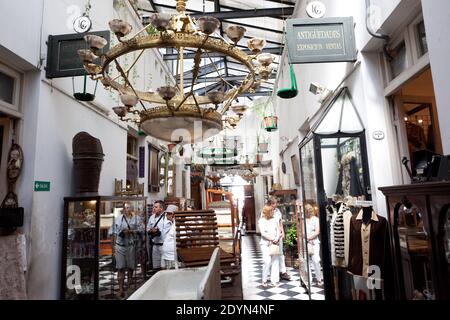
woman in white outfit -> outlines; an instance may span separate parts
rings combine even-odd
[[[261,241],[260,241],[263,260],[262,283],[262,287],[267,287],[267,281],[268,275],[270,272],[271,281],[272,285],[277,286],[279,283],[279,261],[280,255],[270,255],[270,244],[279,244],[281,237],[281,232],[279,226],[278,220],[274,219],[274,209],[270,206],[264,206],[261,217],[259,220],[259,226],[261,234]]]
[[[312,282],[312,275],[311,271],[314,267],[314,272],[316,276],[317,282],[319,286],[323,285],[323,278],[320,261],[321,261],[320,254],[320,238],[319,240],[320,231],[319,218],[315,215],[313,207],[308,204],[305,207],[306,233],[307,239],[309,244],[308,249],[312,247],[313,250],[312,255],[308,252],[310,256],[310,282]]]

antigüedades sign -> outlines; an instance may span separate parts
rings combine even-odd
[[[342,62],[347,62],[356,61],[356,54],[354,30],[353,21],[353,17],[345,17],[341,18],[302,19],[287,19],[287,42],[291,63],[298,64],[305,63]]]

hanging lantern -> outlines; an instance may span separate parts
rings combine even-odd
[[[72,79],[73,91],[73,95],[77,100],[86,102],[90,102],[94,100],[95,98],[96,91],[97,89],[98,81],[95,81],[95,86],[93,90],[93,93],[89,93],[87,88],[88,86],[87,80],[87,75],[84,76],[83,87],[83,92],[76,92],[75,87],[75,80],[73,76]]]
[[[265,130],[269,132],[272,132],[277,130],[278,128],[278,117],[274,115],[269,115],[271,116],[265,116],[264,118]]]

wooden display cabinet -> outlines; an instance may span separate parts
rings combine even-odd
[[[380,188],[387,200],[391,235],[391,245],[393,249],[395,281],[395,298],[400,299],[409,299],[446,300],[450,299],[450,182],[429,182],[417,184],[396,186]]]

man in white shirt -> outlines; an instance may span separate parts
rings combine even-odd
[[[164,240],[163,229],[164,231],[164,226],[167,221],[165,217],[164,208],[164,201],[159,200],[154,203],[152,213],[147,224],[147,231],[149,235],[150,239],[150,244],[152,248],[152,267],[154,270],[158,270],[161,268],[161,264],[162,248]]]
[[[277,198],[273,197],[271,197],[268,201],[268,205],[272,206],[274,210],[274,218],[279,221],[277,222],[279,223],[282,237],[280,243],[279,242],[281,254],[279,260],[280,279],[289,281],[291,278],[287,271],[285,263],[285,259],[283,245],[283,241],[285,237],[284,229],[282,220],[282,216],[281,212],[278,208],[278,202]]]

